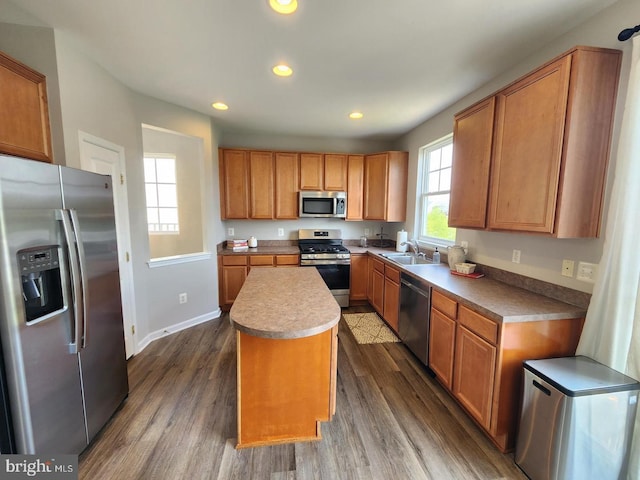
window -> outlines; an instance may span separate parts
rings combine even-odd
[[[418,210],[419,214],[418,228],[420,240],[440,244],[453,244],[455,241],[456,229],[448,227],[448,217],[451,181],[453,143],[452,142],[452,134],[422,148],[420,153],[421,178],[418,187],[419,206]]]
[[[164,234],[179,233],[176,169],[176,158],[165,154],[164,156],[149,154],[144,157],[144,170],[147,213],[148,231],[153,234]]]

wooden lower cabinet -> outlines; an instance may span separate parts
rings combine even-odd
[[[350,277],[350,302],[367,301],[368,260],[368,254],[351,254]]]
[[[481,314],[449,297],[437,289],[432,289],[432,299],[429,346],[429,365],[440,381],[474,420],[480,425],[499,449],[504,453],[514,450],[523,380],[522,365],[524,360],[569,356],[574,355],[581,332],[584,318],[500,323]]]
[[[244,283],[249,272],[252,268],[271,267],[297,267],[299,264],[299,254],[284,254],[280,255],[262,254],[255,254],[253,255],[220,255],[218,258],[219,282],[219,298],[220,308],[224,311],[228,311],[231,307]]]
[[[399,309],[400,301],[400,271],[385,264],[384,300],[383,311],[383,317],[392,329],[398,334]]]
[[[454,362],[455,368],[453,390],[454,395],[472,416],[486,429],[490,428],[495,373],[496,347],[464,327],[458,324],[456,334],[455,358]]]
[[[384,288],[385,280],[384,273],[385,263],[373,257],[369,256],[368,259],[368,281],[367,296],[370,303],[382,317],[384,313]]]

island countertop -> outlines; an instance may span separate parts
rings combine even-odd
[[[330,329],[340,321],[341,310],[316,268],[300,267],[263,267],[265,268],[252,268],[230,311],[230,320],[234,328],[249,335],[266,338],[290,339],[312,336]]]

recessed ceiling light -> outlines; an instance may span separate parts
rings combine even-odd
[[[288,65],[284,64],[280,64],[275,66],[272,68],[273,73],[278,76],[287,77],[292,75],[293,71]]]
[[[360,119],[364,117],[363,113],[356,111],[349,113],[349,118],[354,119]]]
[[[283,14],[290,14],[296,11],[297,7],[297,0],[269,0],[269,4],[272,9],[277,12]]]
[[[222,102],[216,102],[211,104],[214,109],[221,110],[228,110],[229,106]]]

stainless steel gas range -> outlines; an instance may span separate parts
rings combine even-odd
[[[312,266],[316,267],[339,305],[343,307],[349,307],[350,271],[350,252],[343,244],[340,229],[328,229],[324,230],[314,229],[300,229],[298,233],[300,254],[300,267]]]

